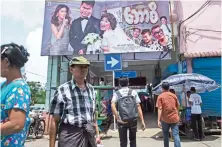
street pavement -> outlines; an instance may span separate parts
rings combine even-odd
[[[137,147],[163,147],[163,139],[159,136],[162,136],[162,132],[158,127],[157,129],[157,125],[156,121],[157,119],[156,115],[152,114],[145,114],[144,117],[146,123],[146,127],[147,127],[145,131],[138,130],[137,135]],[[221,147],[221,136],[219,135],[213,135],[211,136],[206,136],[204,140],[202,141],[194,141],[190,140],[185,137],[181,137],[181,146],[184,147]],[[112,124],[108,133],[108,136],[112,136],[113,137],[102,140],[104,147],[120,147],[119,142],[119,138],[117,130],[113,131],[114,127]],[[25,145],[25,147],[48,147],[49,143],[48,136],[44,136],[44,138],[42,139],[38,139],[34,140],[28,139]],[[140,129],[141,125],[139,120],[138,123],[138,129]],[[170,142],[170,147],[173,147],[173,142]]]
[[[163,147],[163,139],[161,138],[157,138],[158,135],[159,137],[160,132],[156,134],[155,132],[161,131],[157,129],[148,129],[150,130],[146,130],[143,132],[139,130],[137,134],[137,147]],[[206,136],[204,140],[202,141],[194,141],[190,140],[185,137],[181,137],[181,146],[184,147],[221,147],[221,136],[219,135],[213,135],[211,136]],[[108,134],[108,136],[112,136],[112,138],[108,138],[104,140],[102,140],[102,145],[103,143],[104,147],[120,147],[119,142],[118,134],[117,131],[110,131]],[[25,145],[25,147],[48,147],[49,145],[49,143],[48,136],[46,136],[42,139],[35,139],[37,140],[28,139]],[[170,147],[173,147],[173,142],[170,142]]]

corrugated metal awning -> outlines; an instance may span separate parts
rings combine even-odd
[[[183,53],[184,55],[184,57],[189,58],[204,57],[221,57],[222,51],[212,51],[208,52],[204,52],[190,53]]]

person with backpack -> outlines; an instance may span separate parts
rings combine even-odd
[[[112,103],[112,111],[114,115],[117,120],[120,140],[120,147],[127,147],[127,132],[129,129],[129,133],[130,147],[136,147],[136,141],[137,123],[137,119],[138,113],[142,123],[142,130],[144,131],[146,127],[145,124],[142,111],[140,104],[141,102],[139,97],[136,91],[129,88],[128,89],[129,83],[129,82],[128,78],[120,78],[119,80],[119,84],[121,88],[118,90],[113,94]]]
[[[168,82],[164,82],[163,81],[162,86],[163,93],[159,95],[157,100],[158,114],[158,127],[162,128],[164,143],[164,147],[169,147],[169,129],[171,128],[174,141],[174,147],[181,147],[179,133],[179,128],[178,123],[180,118],[179,117],[179,102],[176,95],[168,90],[170,86]]]

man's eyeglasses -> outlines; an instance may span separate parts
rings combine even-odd
[[[158,30],[160,31],[154,32],[154,35],[158,35],[163,33],[163,30],[162,29]]]
[[[70,67],[78,67],[82,69],[85,69],[89,67],[88,65],[73,65]]]

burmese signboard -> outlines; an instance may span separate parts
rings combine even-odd
[[[121,53],[157,52],[172,50],[171,27],[169,23],[169,1],[70,1],[45,1],[45,11],[43,33],[41,56],[85,54],[98,54]]]

